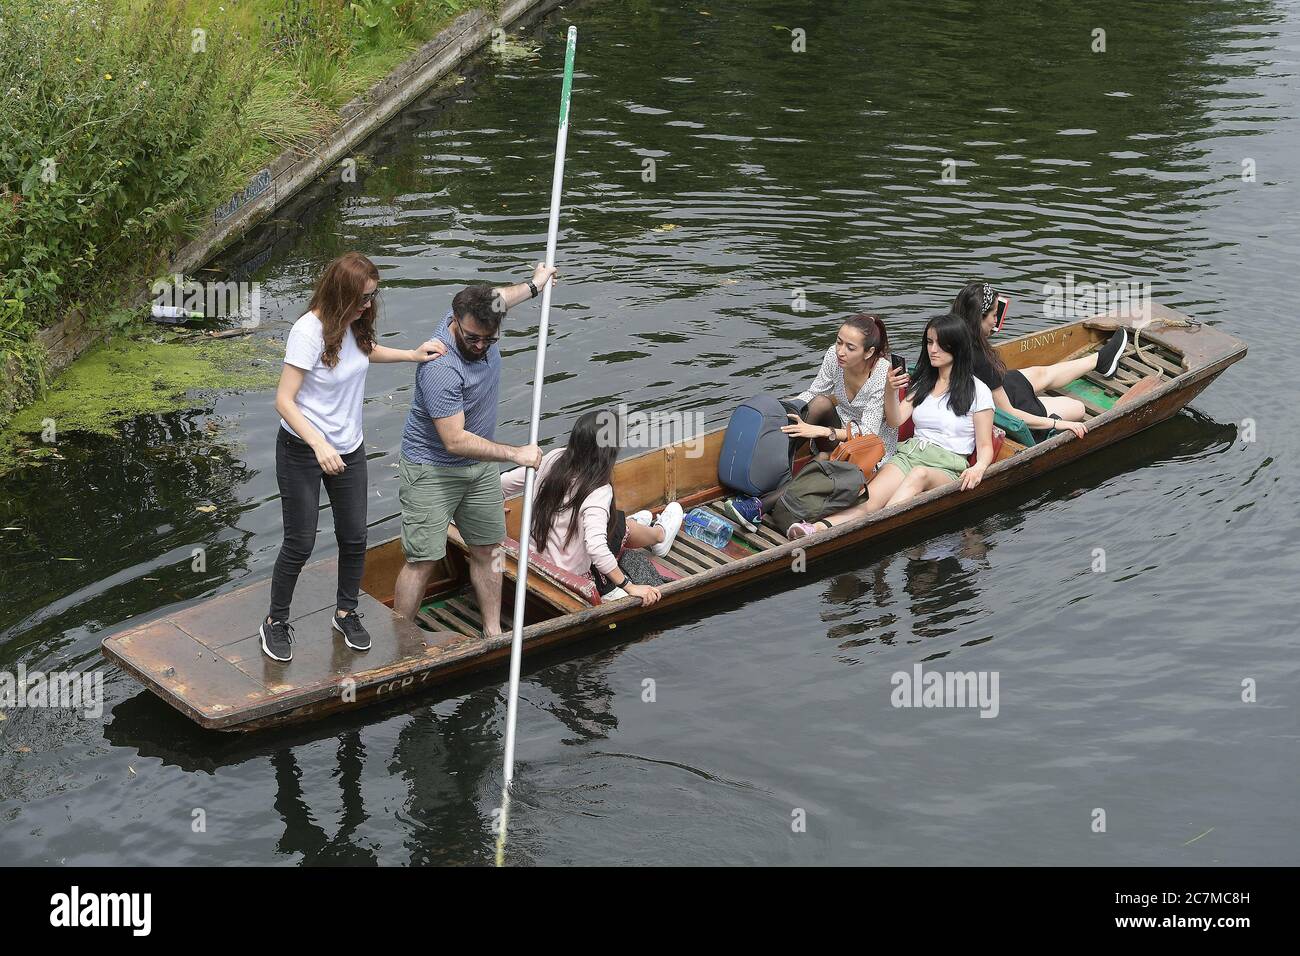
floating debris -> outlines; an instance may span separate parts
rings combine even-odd
[[[540,58],[540,44],[533,41],[504,38],[499,41],[493,42],[490,48],[493,54],[504,63],[510,63],[531,60]]]

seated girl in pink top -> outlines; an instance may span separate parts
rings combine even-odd
[[[532,520],[532,547],[546,559],[566,571],[591,578],[605,601],[633,595],[649,606],[659,600],[662,578],[643,549],[648,548],[660,556],[667,554],[683,521],[683,508],[672,501],[654,521],[647,510],[627,517],[615,505],[612,474],[619,447],[611,438],[619,434],[616,417],[609,411],[588,411],[574,425],[567,447],[553,450],[543,456],[536,481]],[[526,471],[521,466],[501,474],[502,491],[507,498],[523,490]]]

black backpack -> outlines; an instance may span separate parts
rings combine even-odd
[[[863,471],[853,462],[813,459],[787,485],[764,519],[784,535],[793,523],[815,521],[844,510],[859,502],[864,480]]]

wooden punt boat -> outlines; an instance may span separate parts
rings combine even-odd
[[[489,641],[481,637],[462,545],[453,526],[448,556],[438,566],[415,624],[392,612],[393,584],[404,558],[397,538],[369,547],[360,606],[374,641],[371,651],[359,655],[335,639],[329,625],[334,603],[336,559],[321,560],[304,568],[295,597],[295,657],[286,665],[262,656],[255,628],[269,603],[269,581],[251,585],[143,623],[131,622],[103,642],[103,653],[162,699],[207,729],[246,732],[315,718],[425,689],[445,680],[504,665],[509,659],[510,634]],[[958,509],[1096,451],[1174,415],[1248,350],[1240,339],[1156,305],[1151,325],[1141,333],[1139,352],[1131,340],[1114,379],[1088,375],[1062,392],[1080,397],[1093,416],[1084,439],[1064,432],[1029,448],[1007,439],[978,489],[962,493],[954,483],[897,506],[791,543],[772,529],[737,533],[723,551],[681,535],[666,558],[656,560],[669,580],[656,607],[644,609],[633,599],[593,604],[560,575],[529,570],[524,641],[526,655],[589,635],[610,635],[613,628],[692,604],[726,590],[791,573],[797,560],[806,564]],[[725,494],[717,484],[716,463],[724,430],[694,440],[659,448],[619,461],[614,474],[618,503],[625,511],[662,507],[668,500],[715,509]],[[1021,336],[998,346],[1005,363],[1013,369],[1051,363],[1093,352],[1125,318],[1100,316]],[[513,605],[515,561],[506,558],[503,609]],[[519,535],[519,502],[507,501],[507,524],[512,540]]]

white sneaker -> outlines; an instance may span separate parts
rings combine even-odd
[[[652,546],[652,552],[657,556],[664,556],[668,554],[683,523],[684,513],[682,506],[677,502],[671,502],[664,509],[659,516],[657,524],[665,529],[665,537],[663,541]]]
[[[648,510],[643,510],[629,516],[629,520],[637,521],[645,526],[649,527],[653,525],[653,514]]]

